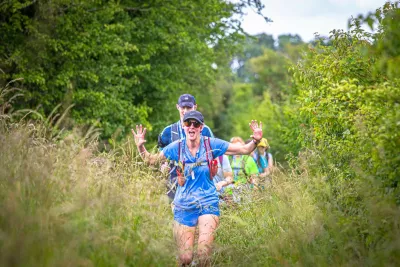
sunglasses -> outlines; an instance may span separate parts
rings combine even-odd
[[[196,128],[199,128],[202,124],[197,121],[191,120],[187,120],[189,121],[185,121],[183,122],[184,126],[189,127],[192,125]]]

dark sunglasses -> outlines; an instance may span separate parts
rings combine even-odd
[[[201,125],[202,124],[197,121],[191,120],[187,120],[189,121],[185,121],[183,122],[184,126],[189,127],[192,125],[196,128],[199,128]]]

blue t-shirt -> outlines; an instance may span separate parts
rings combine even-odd
[[[258,152],[256,151],[254,151],[253,156],[253,158],[257,164],[257,165],[259,172],[259,173],[263,173],[263,170],[268,167],[268,161],[265,154],[260,156]],[[259,157],[259,163],[257,160]]]
[[[177,140],[184,139],[186,138],[186,135],[180,120],[166,127],[165,127],[163,131],[159,134],[158,139],[158,145],[161,151],[168,145]],[[175,164],[171,162],[170,166],[171,170],[170,169],[169,179],[168,190],[167,194],[170,199],[174,199],[177,182],[176,178],[177,176]],[[201,135],[205,136],[214,137],[214,136],[210,128],[206,125],[204,125],[202,130]]]
[[[210,174],[206,155],[206,151],[204,143],[204,137],[201,136],[199,149],[194,157],[190,152],[186,144],[185,138],[172,143],[163,149],[163,153],[167,159],[177,161],[179,160],[179,155],[178,151],[179,147],[179,142],[181,142],[182,150],[181,158],[185,162],[184,171],[186,180],[183,186],[178,185],[175,197],[173,202],[176,208],[187,210],[204,207],[205,206],[217,204],[219,200],[214,182],[210,178]],[[214,158],[224,154],[228,150],[229,143],[223,140],[215,138],[210,138],[210,145]],[[192,165],[197,162],[196,166]]]
[[[265,156],[260,156],[259,161],[260,162],[256,161],[256,162],[259,172],[259,173],[263,173],[264,169],[268,167],[268,162]]]

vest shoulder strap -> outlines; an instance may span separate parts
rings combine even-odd
[[[173,124],[172,123],[171,130],[171,142],[173,142],[180,139],[179,132],[179,125],[177,124],[181,122],[177,122]]]
[[[179,139],[178,146],[178,167],[180,162],[182,165],[182,169],[184,169],[185,165],[184,154],[183,156],[184,152],[184,144],[182,144],[182,139]]]
[[[204,136],[204,142],[206,153],[206,157],[208,164],[208,165],[210,172],[210,179],[212,180],[211,174],[212,164],[213,159],[214,159],[210,143],[210,138],[208,136]]]
[[[218,158],[221,165],[222,168],[223,166],[223,157],[224,159],[223,155],[219,156]]]

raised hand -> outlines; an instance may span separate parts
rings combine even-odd
[[[141,125],[136,125],[136,133],[132,128],[131,130],[134,137],[135,142],[138,147],[142,146],[146,141],[145,139],[146,129],[147,128],[142,128],[144,127],[140,124]]]
[[[262,130],[262,123],[261,121],[259,125],[256,120],[252,120],[250,124],[249,122],[249,125],[253,133],[250,137],[257,141],[260,141],[262,138],[263,133]]]

